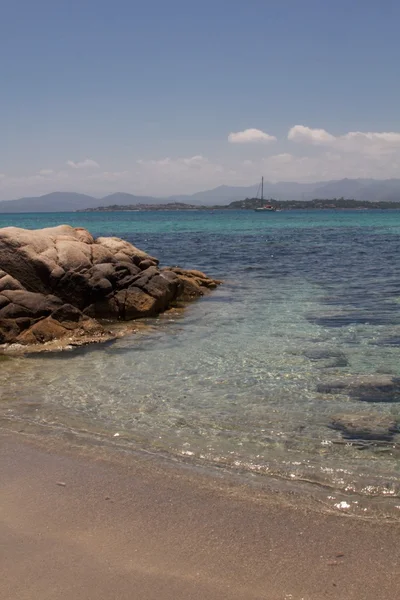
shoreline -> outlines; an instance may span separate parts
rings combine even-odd
[[[126,439],[105,431],[101,432],[79,427],[78,423],[68,427],[62,424],[50,425],[13,417],[9,418],[4,414],[0,421],[0,435],[14,435],[22,442],[44,451],[49,451],[68,456],[91,460],[100,460],[106,463],[131,466],[132,463],[145,461],[151,468],[152,472],[167,472],[174,477],[183,477],[195,483],[201,482],[205,487],[219,485],[225,491],[233,488],[243,496],[253,501],[273,503],[321,515],[352,519],[373,523],[391,523],[400,526],[400,512],[397,497],[377,495],[366,496],[360,493],[347,491],[322,482],[304,478],[292,479],[281,473],[272,473],[264,474],[235,467],[229,464],[193,459],[193,457],[143,445],[143,441]]]
[[[281,497],[263,493],[226,477],[199,473],[157,460],[144,454],[131,455],[99,446],[86,450],[59,440],[36,440],[19,434],[2,431],[0,435],[1,459],[0,464],[2,520],[1,528],[7,551],[3,561],[5,575],[0,583],[1,597],[5,600],[20,599],[115,598],[126,600],[136,597],[143,599],[262,599],[320,600],[326,598],[345,600],[370,600],[396,598],[400,593],[400,546],[398,542],[400,524],[366,521],[341,515],[324,514],[283,503]]]
[[[163,319],[175,318],[181,318],[190,304],[189,302],[182,302],[181,305],[173,306],[156,316],[140,318],[129,321],[123,321],[99,320],[99,322],[104,329],[103,333],[97,336],[83,335],[79,337],[66,337],[58,338],[45,342],[39,342],[25,345],[17,343],[8,343],[0,344],[0,359],[11,357],[27,357],[33,355],[45,354],[50,355],[62,352],[68,352],[83,348],[91,349],[113,343],[124,337],[145,334],[149,334],[156,331]]]

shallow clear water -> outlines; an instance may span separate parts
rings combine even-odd
[[[162,263],[202,269],[226,282],[208,297],[190,306],[183,315],[166,315],[157,319],[155,331],[138,333],[111,344],[49,356],[35,356],[2,362],[0,375],[3,422],[43,423],[53,430],[85,432],[117,444],[144,448],[205,465],[216,465],[261,477],[272,474],[288,480],[313,482],[316,495],[328,506],[364,515],[377,514],[400,515],[400,434],[394,435],[391,443],[363,444],[348,443],[339,432],[328,428],[332,416],[341,413],[371,413],[400,418],[400,402],[365,402],[343,390],[333,394],[318,392],[318,386],[330,380],[377,374],[400,376],[399,348],[400,342],[400,211],[299,211],[259,214],[249,211],[153,213],[149,212],[30,215],[0,215],[0,226],[13,225],[31,228],[67,223],[88,228],[95,235],[118,235],[160,258]]]

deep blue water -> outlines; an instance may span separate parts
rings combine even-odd
[[[94,235],[119,235],[159,258],[165,264],[196,268],[224,279],[224,285],[208,297],[190,306],[182,316],[168,315],[155,320],[155,330],[135,334],[110,345],[52,356],[17,359],[2,363],[0,378],[6,422],[43,423],[56,430],[72,429],[128,446],[141,447],[204,465],[216,465],[263,477],[271,474],[291,481],[311,481],[327,506],[367,515],[377,512],[400,514],[399,437],[395,433],[389,443],[351,443],[328,425],[335,414],[359,414],[400,419],[400,405],[395,394],[390,401],[365,401],[365,394],[339,390],[328,394],[321,391],[330,380],[358,380],[363,386],[372,377],[399,377],[400,313],[400,211],[371,211],[296,211],[260,214],[251,211],[78,213],[21,215],[0,215],[0,227],[11,225],[32,228],[68,223],[88,228]]]

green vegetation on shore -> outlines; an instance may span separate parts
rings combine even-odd
[[[90,208],[77,211],[78,212],[102,212],[125,211],[160,211],[183,210],[235,210],[239,209],[250,210],[260,207],[266,204],[273,206],[280,210],[313,209],[400,209],[400,202],[374,202],[340,198],[328,199],[318,199],[303,201],[279,201],[274,199],[262,200],[255,198],[247,198],[244,200],[234,201],[227,205],[201,206],[178,202],[158,204],[113,205],[105,207]]]

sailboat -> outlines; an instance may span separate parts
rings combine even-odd
[[[257,212],[276,212],[276,207],[267,204],[253,209]],[[264,182],[264,177],[262,177],[261,182],[261,204],[262,204],[264,200],[263,196]]]

